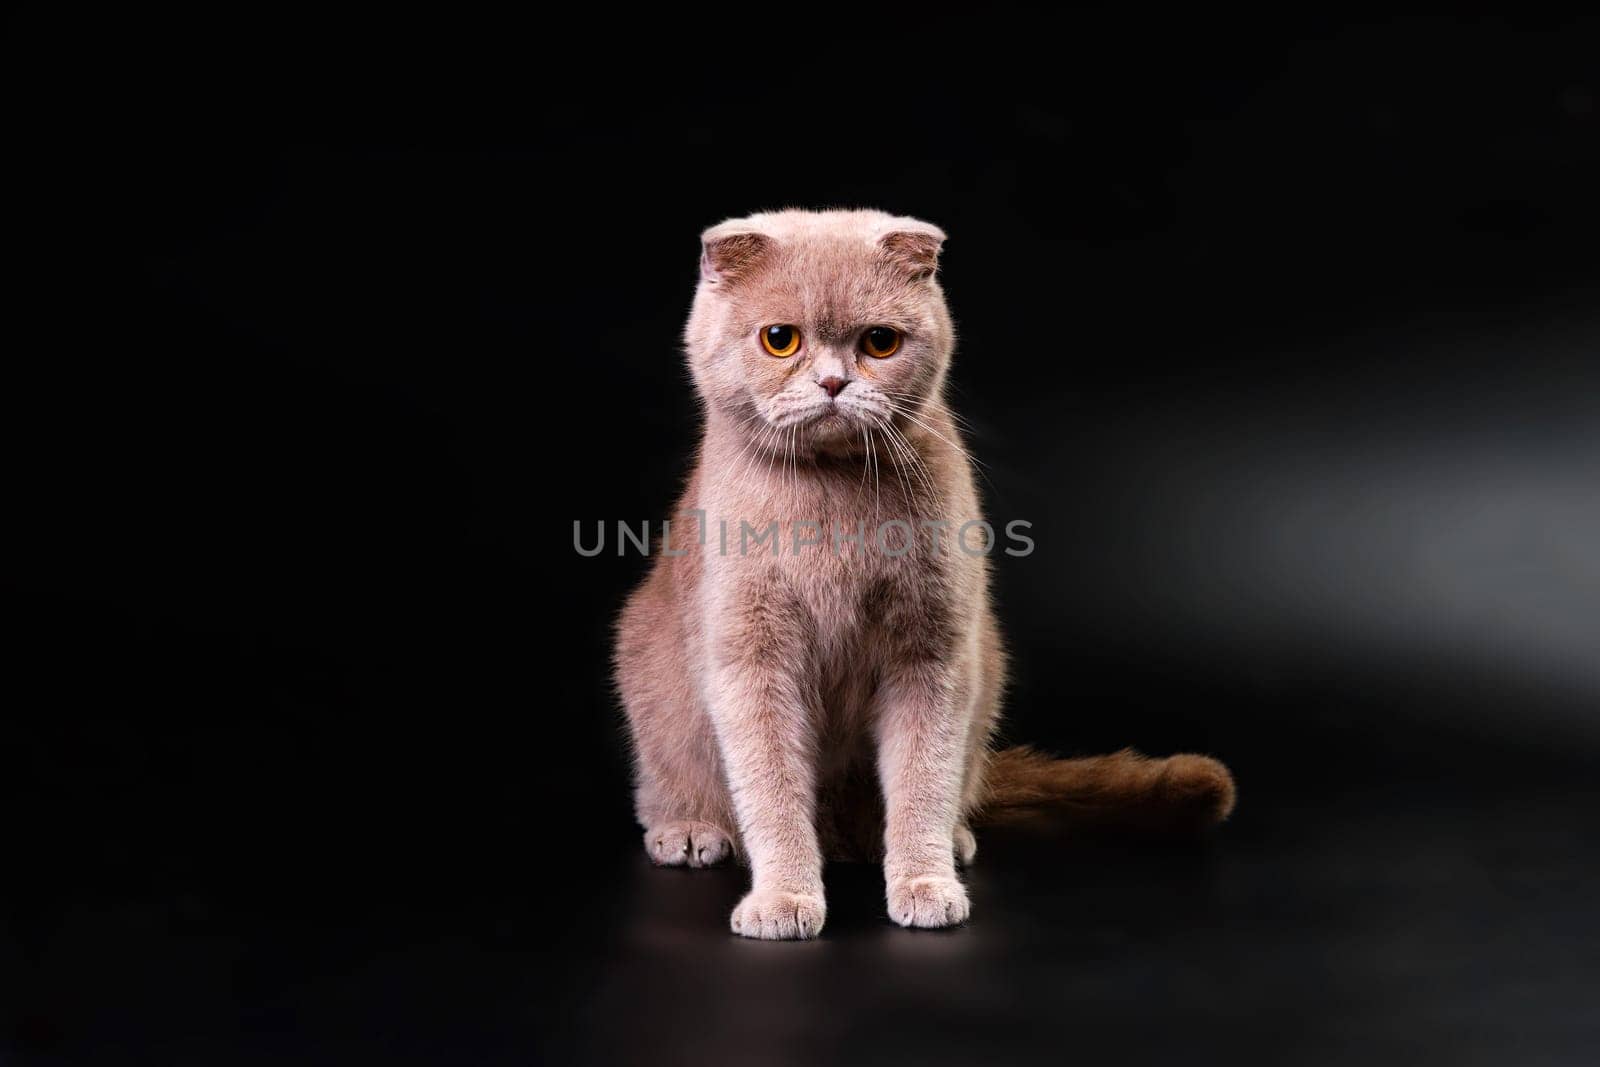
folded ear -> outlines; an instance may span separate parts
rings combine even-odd
[[[937,270],[939,255],[947,235],[936,226],[912,218],[896,218],[887,225],[887,229],[878,239],[878,244],[891,260],[902,267],[916,280],[931,277]]]
[[[711,285],[727,284],[747,275],[772,248],[772,239],[765,234],[747,229],[739,229],[724,223],[707,229],[702,235],[702,249],[700,261],[700,273],[703,281]]]

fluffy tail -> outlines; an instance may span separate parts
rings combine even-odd
[[[1052,809],[1066,814],[1074,824],[1171,832],[1194,832],[1226,820],[1235,804],[1235,786],[1231,773],[1221,762],[1206,756],[1183,754],[1152,760],[1130,749],[1107,755],[1062,760],[1021,746],[994,752],[987,767],[984,799],[975,814],[975,823],[994,824],[1016,821]]]

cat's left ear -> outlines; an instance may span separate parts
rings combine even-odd
[[[730,283],[750,273],[771,252],[772,240],[766,234],[747,228],[742,220],[730,220],[703,231],[700,271],[702,281],[713,286]]]
[[[939,255],[947,236],[939,227],[916,219],[901,217],[888,222],[885,230],[878,238],[877,243],[890,259],[909,273],[914,281],[932,277],[937,270]]]

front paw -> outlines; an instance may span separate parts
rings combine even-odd
[[[970,905],[965,887],[954,876],[934,875],[894,879],[889,883],[887,896],[890,919],[906,927],[939,928],[952,926],[965,922],[970,913]]]
[[[826,910],[821,893],[799,893],[773,889],[755,888],[748,893],[732,912],[730,923],[732,931],[745,937],[772,940],[815,938],[824,924]]]

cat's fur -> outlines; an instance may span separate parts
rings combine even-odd
[[[1192,754],[1150,761],[1133,753],[1060,761],[1022,749],[991,751],[1006,662],[989,597],[988,557],[960,550],[952,537],[981,511],[959,431],[942,394],[955,334],[935,271],[945,234],[931,224],[874,211],[788,211],[727,221],[704,232],[700,280],[685,333],[688,362],[704,407],[704,437],[665,549],[629,601],[618,624],[615,664],[636,753],[636,808],[648,854],[660,865],[708,866],[738,856],[749,861],[753,885],[730,917],[734,932],[758,938],[813,938],[824,923],[823,857],[882,855],[890,918],[904,926],[941,927],[965,921],[970,905],[955,866],[973,859],[973,823],[1050,805],[1133,823],[1203,826],[1223,819],[1233,807],[1233,782],[1220,762]],[[804,339],[798,354],[777,359],[762,348],[758,332],[776,323],[796,326]],[[879,324],[898,328],[904,339],[892,357],[876,360],[859,350],[864,331]],[[739,546],[742,520],[759,532],[777,520],[782,550]],[[906,519],[918,534],[904,555],[898,531],[876,546],[871,531],[889,519]],[[866,544],[842,540],[865,523]],[[843,379],[836,400],[819,382]],[[721,550],[720,523],[729,523],[728,550]]]

